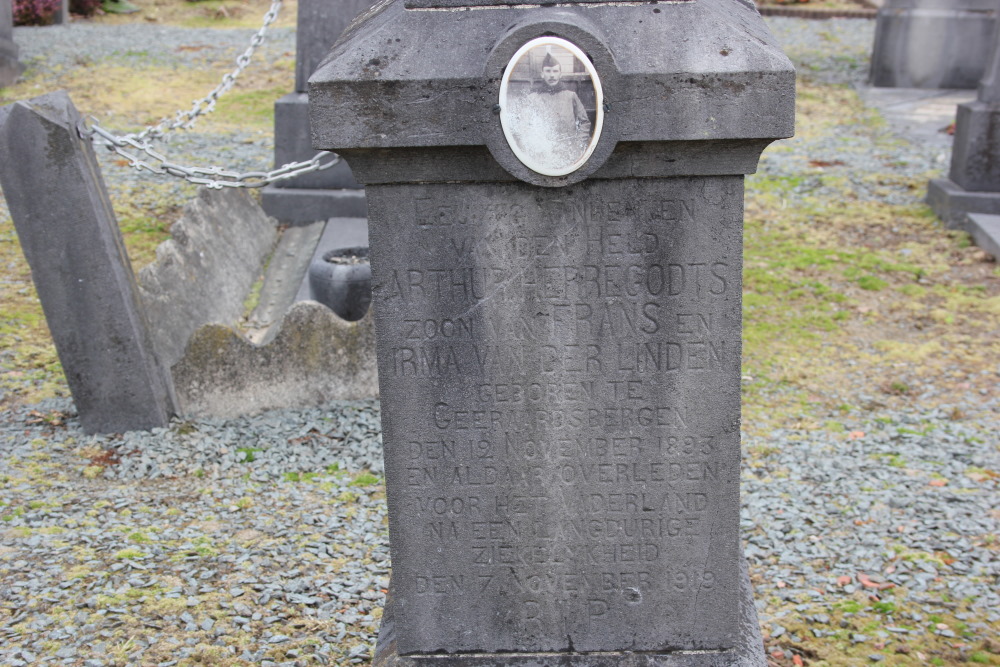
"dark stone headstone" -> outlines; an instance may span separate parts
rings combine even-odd
[[[995,0],[888,0],[878,11],[869,83],[877,87],[969,89],[976,87],[983,74],[1000,3]]]
[[[18,62],[18,54],[19,50],[13,39],[13,28],[12,5],[11,0],[3,0],[0,4],[0,88],[12,85],[23,70],[23,66]]]
[[[766,144],[793,133],[794,71],[752,6],[735,0],[555,7],[484,7],[471,11],[427,11],[422,0],[379,3],[341,39],[309,83],[314,144],[343,154],[366,189],[393,569],[390,596],[375,658],[376,665],[765,665],[739,533],[741,295],[743,184]],[[603,129],[584,165],[561,175],[544,175],[516,157],[501,125],[501,77],[522,46],[539,37],[567,39],[594,68],[605,97],[575,96],[594,126],[603,111]]]
[[[0,153],[17,158],[0,160],[0,182],[25,255],[84,430],[88,432],[120,432],[164,426],[175,408],[169,376],[155,355],[137,286],[90,142],[80,138],[77,128],[81,118],[65,92],[56,92],[0,108]]]
[[[927,199],[930,206],[948,226],[970,231],[968,213],[1000,215],[1000,21],[995,26],[993,44],[984,75],[979,87],[977,100],[958,106],[951,162],[948,178],[934,179],[929,182]]]
[[[280,98],[275,105],[275,167],[311,159],[316,152],[311,145],[306,88],[308,78],[352,19],[371,5],[372,0],[299,0],[296,40],[296,91]],[[365,217],[367,211],[361,187],[354,178],[347,163],[343,162],[331,168],[279,182],[263,190],[262,205],[268,214],[285,222],[300,224],[336,217]]]

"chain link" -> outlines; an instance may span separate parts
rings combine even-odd
[[[151,147],[149,143],[135,139],[130,136],[117,136],[96,124],[88,126],[82,121],[77,129],[82,137],[100,137],[104,145],[128,161],[130,166],[139,171],[145,170],[155,174],[179,177],[192,183],[213,189],[232,188],[260,188],[274,182],[288,179],[304,174],[327,169],[340,162],[340,156],[334,153],[321,152],[308,161],[287,164],[281,167],[267,172],[255,171],[241,173],[214,166],[210,167],[186,166],[169,161],[166,157]],[[149,162],[125,149],[137,149],[155,162]],[[330,158],[324,162],[324,157]]]
[[[214,111],[217,99],[230,90],[240,75],[250,63],[251,57],[263,41],[267,29],[278,15],[284,0],[273,0],[260,28],[251,39],[248,47],[236,60],[236,68],[223,76],[221,83],[203,98],[194,101],[190,110],[177,112],[173,118],[166,118],[142,131],[119,136],[104,128],[92,116],[90,126],[82,119],[77,128],[81,137],[103,145],[127,160],[130,166],[139,171],[145,170],[155,174],[182,178],[192,183],[213,189],[232,188],[260,188],[274,182],[329,168],[340,162],[340,157],[334,153],[321,152],[308,161],[291,163],[267,172],[255,171],[242,173],[217,167],[184,166],[170,161],[162,154],[154,149],[150,142],[161,139],[174,129],[191,129],[198,117]],[[154,162],[148,161],[128,151],[129,148],[140,151]]]
[[[254,53],[263,41],[267,29],[276,19],[283,4],[283,0],[274,0],[264,17],[262,26],[252,38],[247,48],[236,60],[235,70],[224,75],[220,84],[203,98],[193,101],[191,109],[187,111],[178,111],[173,118],[163,118],[157,125],[148,127],[141,132],[124,136],[142,141],[155,141],[174,129],[188,129],[192,127],[199,116],[212,112],[219,97],[228,92],[249,64]]]

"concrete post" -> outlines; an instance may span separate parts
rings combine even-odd
[[[131,267],[91,144],[80,137],[76,128],[81,118],[65,92],[57,92],[0,108],[0,153],[15,158],[0,160],[0,182],[25,256],[85,432],[120,432],[164,426],[175,409],[169,375],[156,358]]]
[[[12,0],[0,0],[0,88],[12,85],[23,70],[23,66],[18,62],[18,48],[13,39]]]

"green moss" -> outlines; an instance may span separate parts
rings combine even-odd
[[[381,480],[373,474],[367,472],[363,472],[358,475],[350,482],[350,486],[367,486],[380,483]]]
[[[128,559],[135,560],[145,558],[146,554],[139,550],[134,548],[127,548],[118,551],[113,555],[117,559]]]
[[[857,279],[858,284],[861,289],[872,291],[878,291],[887,287],[888,283],[882,279],[872,275],[864,275]]]

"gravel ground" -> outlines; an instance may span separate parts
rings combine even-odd
[[[0,664],[169,665],[193,662],[239,664],[347,664],[365,662],[375,640],[389,569],[377,402],[342,402],[323,410],[285,410],[232,420],[178,421],[156,432],[94,437],[82,433],[68,401],[57,400],[0,414]],[[997,581],[998,479],[988,471],[1000,470],[1000,405],[970,393],[961,405],[925,409],[918,398],[908,412],[853,413],[844,432],[783,430],[743,444],[755,453],[743,474],[743,528],[765,632],[774,641],[797,644],[803,617],[817,638],[841,630],[853,594],[904,587],[912,605],[899,617],[887,610],[881,627],[851,634],[851,642],[878,648],[925,631],[928,620],[941,637],[990,632],[983,623],[1000,621]],[[76,58],[128,57],[141,44],[153,59],[196,67],[203,57],[234,57],[251,31],[203,31],[133,25],[114,28],[74,25],[64,28],[14,30],[24,58],[37,67],[72,65]],[[892,155],[871,151],[869,129],[845,125],[836,132],[800,138],[768,151],[760,168],[767,174],[794,174],[808,158],[829,154],[850,163],[859,196],[912,204],[917,193],[871,186],[870,176],[885,171],[887,158],[903,173],[921,174],[940,167],[940,160],[928,149],[897,140]],[[777,18],[768,21],[809,81],[853,85],[862,81],[874,23],[855,20],[811,21]],[[233,137],[193,134],[176,143],[194,153],[233,143]],[[262,142],[241,144],[239,160],[269,160],[270,146]],[[105,176],[113,190],[143,176],[105,164]],[[957,609],[963,600],[961,630],[934,620]],[[269,56],[291,48],[292,33],[280,30]],[[801,196],[822,196],[823,183],[806,183]],[[178,45],[210,44],[215,51],[178,51]]]

